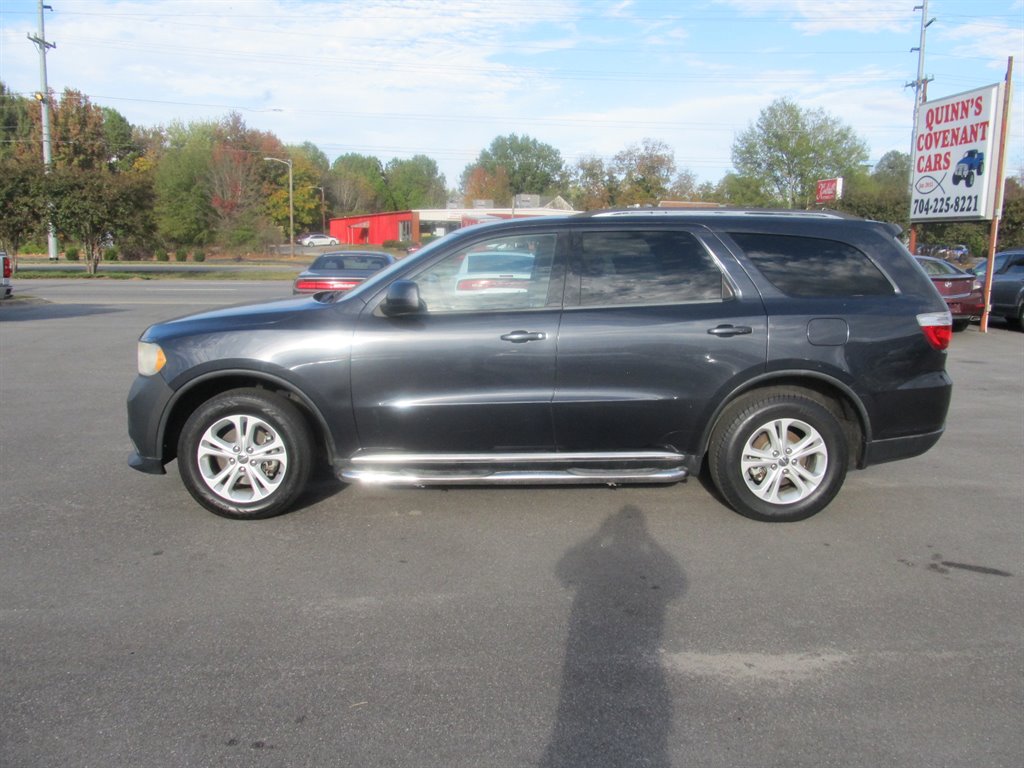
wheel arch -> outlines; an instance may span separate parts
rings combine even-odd
[[[864,450],[871,437],[870,421],[866,408],[861,400],[851,388],[833,377],[805,372],[786,371],[766,374],[746,382],[720,401],[702,434],[699,457],[702,462],[708,453],[712,436],[729,407],[740,398],[768,389],[788,391],[806,396],[828,408],[837,416],[844,429],[852,466],[863,467]]]
[[[334,440],[323,414],[310,398],[292,383],[282,377],[265,372],[242,369],[233,369],[206,373],[191,380],[177,390],[165,410],[160,427],[160,444],[164,464],[177,457],[178,441],[183,427],[190,415],[202,403],[218,395],[233,389],[251,388],[262,389],[284,397],[297,406],[315,437],[315,446],[323,451],[328,458],[334,455]]]

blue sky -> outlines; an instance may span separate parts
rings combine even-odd
[[[869,144],[872,163],[892,149],[909,152],[915,80],[922,0],[588,0],[366,0],[323,2],[284,0],[47,0],[46,37],[58,45],[48,56],[48,79],[52,89],[77,88],[98,105],[115,108],[134,124],[148,126],[217,119],[237,110],[251,128],[271,131],[287,144],[314,142],[331,159],[348,152],[378,155],[383,161],[423,153],[436,160],[452,188],[463,170],[497,135],[525,134],[556,147],[569,165],[585,155],[606,158],[649,137],[672,147],[678,167],[714,183],[731,168],[731,143],[773,100],[786,96],[806,108],[821,108],[850,126]],[[1009,55],[1014,57],[1014,98],[1008,173],[1024,173],[1024,0],[929,0],[925,71],[929,98],[939,98],[1004,80]],[[39,89],[39,53],[26,34],[38,32],[37,0],[0,0],[0,79],[14,92],[30,94]]]

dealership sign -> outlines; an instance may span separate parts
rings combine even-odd
[[[984,88],[921,104],[916,128],[913,160],[911,222],[965,220],[989,220],[995,216],[998,152],[1000,145],[1004,85],[996,84]]]
[[[833,202],[842,198],[843,184],[843,177],[829,179],[817,180],[816,197],[817,203]]]

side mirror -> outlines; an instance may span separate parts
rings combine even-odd
[[[425,306],[421,300],[417,283],[407,280],[397,280],[389,286],[384,300],[380,306],[384,315],[391,317],[418,314],[424,310]]]

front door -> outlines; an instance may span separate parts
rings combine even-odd
[[[357,328],[352,353],[352,390],[359,441],[363,449],[440,453],[476,453],[518,451],[551,451],[554,443],[550,409],[555,384],[556,354],[564,271],[559,264],[559,237],[550,232],[538,232],[481,240],[428,262],[420,271],[406,277],[417,283],[424,308],[415,315],[389,318],[373,302],[365,309]]]

